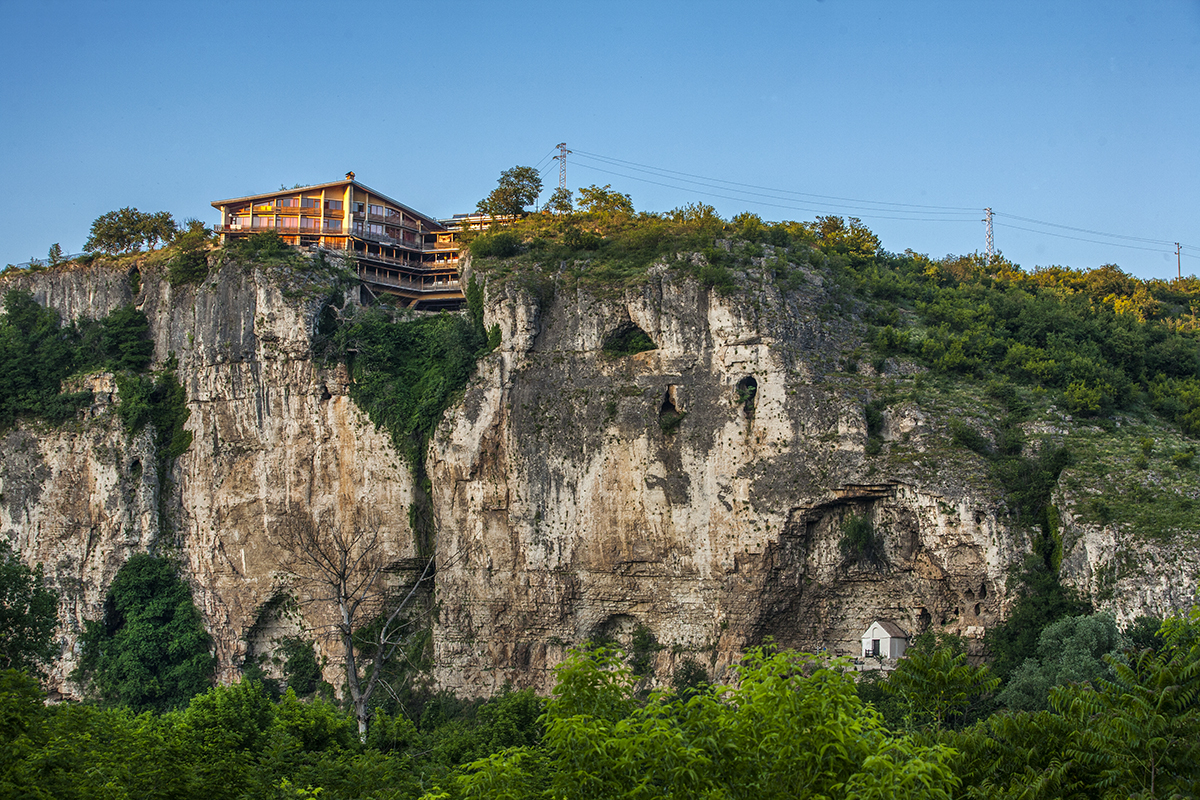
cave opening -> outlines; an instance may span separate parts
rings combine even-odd
[[[618,327],[604,338],[601,345],[602,352],[611,357],[621,357],[657,349],[657,345],[642,328],[631,322],[626,322]]]
[[[747,418],[753,418],[755,410],[758,387],[757,379],[753,376],[746,376],[739,381],[736,386],[736,404],[741,406],[744,410]]]
[[[680,411],[678,402],[677,389],[676,385],[671,385],[665,390],[658,414],[659,425],[663,433],[669,435],[675,433],[686,414]]]

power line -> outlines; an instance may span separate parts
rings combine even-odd
[[[549,151],[549,152],[535,163],[534,168],[540,171],[542,163],[546,161],[555,151],[556,148]]]
[[[1113,242],[1107,242],[1045,231],[1011,225],[1006,223],[995,223],[1000,227],[1034,233],[1041,235],[1051,236],[1106,246],[1112,246],[1151,252],[1165,252],[1162,248],[1147,247],[1135,245],[1124,244]]]
[[[650,184],[743,203],[819,214],[831,209],[788,203],[789,204],[771,202],[685,187],[606,169],[591,164],[576,162],[582,167],[596,171]],[[869,219],[881,219],[920,222],[975,222],[974,218],[949,219],[945,218],[927,218],[908,216],[891,216],[875,213],[877,211],[890,211],[886,209],[855,209],[851,207],[844,207],[856,212],[857,216]],[[896,209],[892,213],[906,213]],[[685,182],[696,183],[694,180]]]
[[[795,195],[817,199],[890,206],[928,210],[941,210],[949,212],[975,212],[977,208],[911,204],[885,201],[876,201],[825,195],[748,184],[657,167],[579,150],[575,150],[575,154],[586,156],[609,163],[613,166],[621,166],[639,171],[649,171],[698,179],[698,181],[685,181],[736,186],[789,195]],[[657,177],[667,177],[665,174]]]
[[[1160,244],[1175,244],[1172,240],[1156,239],[1130,236],[1118,234],[1113,234],[1036,220],[1009,214],[996,213],[1000,216],[1025,222],[1095,235],[1141,242]]]

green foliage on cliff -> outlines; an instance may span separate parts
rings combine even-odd
[[[423,464],[426,444],[450,403],[465,387],[478,359],[498,343],[498,329],[490,337],[483,327],[482,295],[477,285],[467,287],[468,313],[396,317],[384,308],[363,309],[339,325],[329,338],[334,355],[345,360],[352,374],[351,396],[377,426],[388,431],[397,447],[416,469]]]
[[[57,622],[58,593],[47,586],[41,564],[31,569],[23,563],[6,540],[0,540],[0,670],[13,669],[26,670],[37,673],[52,661],[55,653],[53,635]]]
[[[877,713],[858,699],[851,676],[802,654],[753,648],[736,668],[737,682],[728,686],[697,688],[685,704],[671,693],[654,692],[643,702],[635,694],[636,676],[624,666],[619,652],[603,648],[580,651],[557,668],[558,681],[545,716],[546,732],[541,747],[513,748],[472,764],[427,798],[507,797],[511,798],[674,797],[770,798],[817,797],[902,797],[950,798],[959,782],[951,770],[953,751],[938,745],[925,746],[908,736],[888,733]]]
[[[839,541],[839,549],[845,561],[877,567],[884,566],[886,562],[884,547],[869,518],[864,516],[850,515],[842,522],[842,535]]]
[[[132,306],[119,307],[100,321],[80,320],[67,325],[61,324],[57,312],[40,306],[27,291],[13,289],[4,295],[5,314],[0,317],[0,430],[10,427],[20,417],[37,417],[57,425],[73,417],[78,409],[91,402],[91,392],[61,393],[62,382],[71,375],[97,369],[135,373],[145,370],[149,364],[153,349],[147,317]]]
[[[148,424],[153,425],[156,451],[162,460],[171,461],[189,449],[193,434],[182,427],[190,415],[186,405],[186,393],[176,374],[173,361],[153,379],[142,374],[120,373],[115,376],[121,400],[116,410],[129,433],[137,433]]]
[[[92,400],[90,392],[59,394],[64,379],[86,363],[86,354],[79,349],[79,333],[73,326],[63,330],[56,312],[40,307],[27,291],[11,290],[4,297],[5,314],[0,319],[0,429],[10,428],[19,417],[40,417],[52,423],[60,423],[72,417],[79,408]]]
[[[216,661],[210,652],[211,642],[192,599],[191,591],[179,576],[175,565],[170,561],[143,553],[132,556],[120,569],[106,593],[103,621],[89,621],[81,641],[83,647],[78,676],[104,703],[127,706],[137,711],[153,710],[161,712],[186,705],[192,697],[210,687]]]
[[[1193,437],[1200,434],[1200,279],[1141,281],[1110,264],[1089,270],[1048,267],[1027,272],[997,256],[991,264],[977,254],[936,259],[909,251],[902,254],[884,252],[877,237],[856,219],[825,216],[810,222],[767,222],[748,212],[726,222],[701,203],[662,213],[635,212],[631,206],[536,214],[479,237],[472,246],[477,268],[496,279],[542,273],[560,280],[614,287],[644,282],[652,263],[687,272],[715,291],[733,293],[748,270],[770,277],[782,291],[794,291],[804,284],[805,270],[823,272],[829,293],[828,307],[869,326],[869,339],[882,358],[901,356],[917,360],[935,372],[957,378],[1004,377],[1014,383],[1052,391],[1069,414],[1100,418],[1120,409],[1151,408]]]

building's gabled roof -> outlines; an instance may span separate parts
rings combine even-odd
[[[211,205],[215,208],[236,203],[247,202],[304,192],[313,192],[330,188],[338,188],[343,189],[348,185],[352,185],[389,203],[438,228],[444,227],[439,221],[355,180],[349,179],[343,179],[338,181],[308,186],[297,187],[259,194],[222,200],[213,201]]]
[[[879,625],[890,637],[908,639],[908,634],[893,622],[889,620],[877,619],[872,625]],[[866,630],[869,631],[871,626]]]

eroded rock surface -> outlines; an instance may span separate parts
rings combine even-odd
[[[978,641],[1008,611],[1007,575],[1031,548],[977,455],[948,445],[947,418],[909,399],[888,401],[870,430],[867,409],[889,375],[913,371],[912,364],[853,364],[863,331],[826,310],[831,299],[817,273],[787,298],[751,269],[736,294],[726,297],[663,267],[642,288],[597,290],[561,283],[539,300],[513,282],[490,284],[484,322],[502,329],[501,348],[483,358],[461,401],[449,410],[427,453],[438,560],[432,652],[436,682],[468,695],[486,695],[505,683],[549,689],[552,669],[571,645],[601,634],[629,644],[638,629],[653,635],[658,679],[689,657],[716,673],[767,636],[789,647],[857,654],[860,633],[876,618],[891,619],[914,634],[935,625]],[[105,589],[129,554],[146,550],[180,559],[215,642],[221,680],[235,680],[245,660],[267,652],[278,637],[302,630],[334,657],[326,638],[332,608],[311,602],[289,574],[291,536],[300,528],[369,526],[382,532],[386,557],[397,565],[417,560],[408,515],[415,485],[404,459],[351,401],[346,370],[314,361],[311,348],[318,313],[335,288],[310,282],[300,291],[269,271],[226,262],[199,286],[172,288],[155,267],[49,270],[0,285],[23,286],[67,317],[99,317],[132,300],[149,316],[158,366],[175,354],[187,398],[192,445],[160,482],[151,432],[129,436],[113,412],[117,390],[108,374],[78,379],[94,391],[94,403],[78,420],[59,429],[24,423],[0,440],[0,533],[45,570],[61,592],[61,658],[51,682],[66,697],[78,692],[69,679],[83,622],[100,617]],[[1166,546],[1126,541],[1118,528],[1085,523],[1062,491],[1053,500],[1062,515],[1063,577],[1126,618],[1186,603],[1197,577],[1196,550],[1185,541]],[[626,356],[604,352],[615,334],[637,328],[656,348]],[[842,546],[851,518],[868,521],[877,543],[865,553]],[[1113,577],[1112,565],[1132,557],[1152,566]],[[284,600],[289,587],[300,601],[298,615]],[[331,657],[326,678],[342,684]]]

